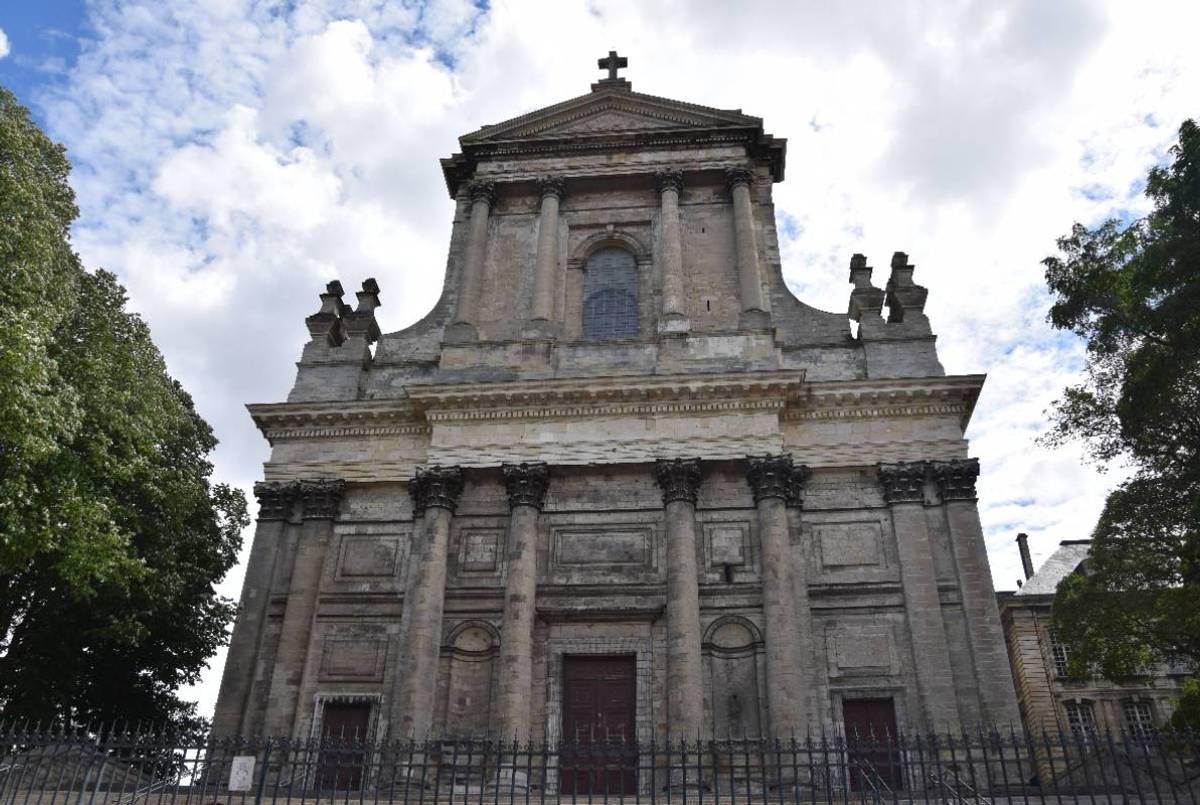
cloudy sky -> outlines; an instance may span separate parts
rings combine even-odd
[[[789,139],[788,180],[775,188],[786,277],[797,296],[826,310],[846,310],[848,257],[863,251],[884,276],[891,252],[907,250],[931,296],[927,307],[947,371],[990,375],[968,435],[983,466],[980,501],[997,587],[1012,588],[1020,570],[1012,537],[1027,530],[1037,563],[1062,539],[1086,538],[1119,467],[1104,475],[1073,450],[1050,451],[1035,444],[1046,407],[1082,365],[1080,344],[1048,327],[1040,261],[1073,223],[1144,214],[1143,181],[1147,167],[1164,160],[1182,119],[1200,114],[1200,5],[1193,3],[983,2],[658,2],[298,0],[280,4],[247,0],[43,0],[0,8],[0,82],[13,89],[50,133],[69,147],[82,214],[72,236],[87,265],[117,272],[166,357],[222,440],[215,459],[219,478],[250,489],[268,452],[242,405],[285,398],[320,286],[335,276],[351,287],[373,275],[383,288],[382,327],[395,331],[423,315],[439,294],[452,210],[437,164],[463,133],[588,91],[597,57],[616,47],[631,60],[627,75],[637,90],[761,116],[769,132]],[[210,711],[221,667],[219,657],[194,695]],[[240,588],[240,568],[222,586],[232,596]]]

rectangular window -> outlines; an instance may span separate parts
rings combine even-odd
[[[1060,642],[1055,631],[1051,630],[1049,634],[1051,652],[1056,676],[1063,677],[1067,676],[1068,672],[1069,655],[1066,646]]]
[[[1125,724],[1126,728],[1131,735],[1138,736],[1144,736],[1154,732],[1154,727],[1151,704],[1147,701],[1127,700],[1122,705]]]
[[[1065,703],[1065,707],[1069,729],[1075,735],[1087,738],[1096,735],[1096,722],[1092,703],[1088,701],[1069,701]]]

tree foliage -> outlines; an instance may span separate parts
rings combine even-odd
[[[179,686],[196,680],[206,661],[223,642],[234,605],[215,594],[214,585],[234,563],[247,516],[242,492],[209,482],[212,469],[207,457],[217,442],[187,393],[171,378],[143,320],[125,309],[126,295],[112,273],[84,271],[69,242],[69,227],[77,214],[65,151],[40,132],[12,94],[0,87],[0,707],[6,716],[65,721],[109,720],[195,722],[194,707],[175,696]]]
[[[1091,555],[1083,570],[1061,583],[1053,612],[1059,631],[1081,665],[1097,665],[1107,676],[1123,676],[1164,660],[1200,667],[1200,128],[1190,119],[1182,125],[1168,164],[1150,170],[1145,191],[1153,206],[1151,214],[1124,227],[1113,219],[1092,230],[1077,223],[1058,243],[1060,255],[1045,259],[1046,279],[1055,301],[1048,318],[1055,327],[1077,333],[1086,343],[1087,362],[1083,382],[1066,390],[1053,411],[1049,444],[1081,439],[1101,464],[1120,458],[1133,466],[1133,477],[1111,492],[1093,534]]]

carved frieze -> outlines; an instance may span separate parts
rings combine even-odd
[[[979,461],[975,458],[933,463],[933,474],[939,486],[943,500],[976,500],[976,483],[980,470]]]
[[[674,459],[656,461],[655,472],[657,482],[662,491],[664,506],[674,501],[682,501],[696,505],[701,477],[700,463],[698,459]]]
[[[747,477],[756,503],[766,498],[775,497],[788,501],[792,493],[792,477],[795,469],[791,454],[781,454],[772,456],[750,457]]]
[[[437,507],[446,509],[453,513],[456,509],[460,499],[464,484],[462,468],[456,467],[435,467],[417,469],[415,477],[409,481],[409,491],[413,500],[414,516],[419,516],[428,508]]]
[[[299,494],[299,484],[295,482],[255,482],[254,494],[258,501],[259,507],[258,520],[268,520],[286,519],[290,516],[293,505]]]
[[[924,499],[924,485],[929,469],[928,463],[920,461],[878,465],[878,475],[885,501],[890,504],[915,502],[920,504]]]
[[[543,463],[503,464],[502,471],[510,509],[519,506],[529,506],[541,510],[549,482],[548,467]]]
[[[303,519],[332,519],[337,518],[345,488],[345,481],[340,479],[322,479],[320,480],[303,480],[299,482],[299,494],[301,502],[302,513]]]

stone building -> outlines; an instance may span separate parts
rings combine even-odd
[[[771,188],[784,179],[786,145],[748,115],[633,92],[610,53],[607,75],[584,95],[469,133],[442,166],[455,211],[442,297],[427,317],[400,332],[381,334],[375,318],[380,289],[369,279],[351,307],[334,281],[321,298],[288,400],[249,408],[272,450],[256,492],[261,508],[215,718],[218,732],[302,736],[347,729],[380,738],[462,733],[559,738],[788,734],[828,728],[921,730],[1016,720],[1018,711],[976,504],[977,464],[963,435],[985,378],[943,372],[912,264],[897,251],[882,289],[861,254],[850,259],[848,312],[823,312],[794,298],[782,276]]]
[[[1035,573],[1025,533],[1017,537],[1025,578],[1018,591],[999,593],[1001,616],[1016,686],[1022,721],[1032,734],[1067,732],[1089,733],[1106,730],[1137,735],[1163,727],[1174,711],[1174,703],[1188,674],[1187,668],[1163,666],[1134,677],[1110,681],[1099,676],[1073,677],[1068,674],[1069,655],[1066,647],[1057,640],[1051,625],[1051,609],[1058,582],[1085,566],[1091,545],[1089,540],[1064,541]]]

